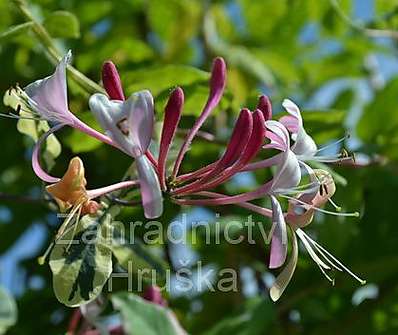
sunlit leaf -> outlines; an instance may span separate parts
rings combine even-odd
[[[124,327],[128,334],[134,334],[139,329],[141,335],[182,335],[186,334],[179,324],[173,312],[167,308],[148,302],[134,294],[122,293],[112,295],[112,301],[115,308],[121,311],[124,322]]]
[[[78,19],[75,15],[69,12],[65,11],[56,11],[46,18],[43,24],[49,32],[53,37],[68,38],[78,38],[80,35],[80,27]]]
[[[111,216],[108,212],[98,219],[87,215],[82,218],[79,222],[76,230],[72,227],[66,231],[61,240],[56,243],[50,256],[50,266],[53,273],[53,284],[55,295],[59,301],[68,306],[78,306],[93,300],[100,294],[112,271],[112,253],[108,242]]]

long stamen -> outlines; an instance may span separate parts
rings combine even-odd
[[[72,220],[76,212],[79,212],[84,202],[79,202],[72,210],[68,215],[68,216],[59,229],[53,240],[47,248],[43,255],[37,258],[39,265],[44,265],[45,261],[55,245],[62,237],[65,232],[67,233],[68,231],[67,229],[70,221]]]
[[[15,114],[11,112],[7,113],[9,114],[0,113],[0,117],[2,117],[14,119],[20,120],[19,119],[29,120],[40,121],[45,120],[41,118],[30,117],[26,116],[22,116]]]
[[[304,202],[296,198],[292,197],[283,194],[279,194],[277,195],[298,203],[302,205],[306,209],[313,209],[320,212],[327,214],[338,216],[349,217],[359,217],[359,212],[347,213],[342,213],[334,212],[322,209]]]
[[[322,273],[327,279],[328,280],[331,282],[332,286],[336,285],[335,284],[335,279],[330,277],[322,267],[318,264],[317,264],[319,268]]]
[[[350,138],[350,135],[348,134],[346,135],[340,139],[323,147],[319,148],[316,152],[318,153],[322,151],[338,144],[344,141],[349,138]]]
[[[307,236],[311,244],[312,244],[317,247],[325,253],[335,262],[344,270],[359,282],[362,284],[360,285],[364,285],[366,284],[366,280],[364,280],[359,277],[350,270],[335,257],[329,252],[324,248],[316,242]]]
[[[334,208],[335,208],[337,212],[340,212],[341,211],[341,207],[336,204],[331,198],[328,198],[328,202],[330,202]]]
[[[305,156],[299,156],[297,157],[301,160],[307,160],[319,162],[328,163],[339,163],[345,161],[351,161],[352,159],[352,157],[343,157],[339,154],[340,155],[330,156],[313,156],[309,157]]]

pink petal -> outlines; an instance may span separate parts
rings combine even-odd
[[[146,90],[144,90],[133,95],[127,100],[123,106],[123,110],[126,110],[126,115],[128,115],[128,124],[130,132],[129,136],[134,144],[138,146],[142,153],[146,152],[151,141],[154,122],[154,111],[153,98],[150,92]]]
[[[46,120],[64,123],[72,123],[70,116],[74,114],[69,112],[67,100],[66,68],[70,61],[71,55],[70,50],[63,58],[57,66],[55,71],[52,75],[41,80],[39,80],[27,86],[25,89],[26,94],[37,104],[37,108],[39,112]]]
[[[278,300],[281,296],[290,282],[295,270],[297,264],[298,256],[298,246],[296,234],[292,233],[292,250],[291,255],[286,265],[276,278],[274,283],[270,289],[270,297],[274,302]]]
[[[142,204],[144,208],[145,217],[150,219],[160,217],[163,211],[163,200],[159,182],[153,167],[145,155],[142,155],[136,158],[137,170],[139,178],[141,195],[142,199]]]
[[[272,212],[273,214],[272,218],[272,222],[274,229],[272,237],[270,257],[269,266],[270,269],[277,268],[283,265],[286,259],[287,253],[287,234],[286,225],[283,213],[280,205],[278,201],[275,197],[271,195]]]
[[[170,145],[175,135],[181,116],[182,109],[184,102],[184,94],[181,88],[177,87],[171,94],[169,98],[168,102],[165,108],[165,112],[160,144],[158,160],[158,169],[160,178],[160,182],[163,189],[165,189],[165,175],[166,159],[169,151]]]
[[[180,166],[185,155],[191,143],[198,131],[201,127],[207,118],[219,102],[222,96],[225,87],[226,81],[226,64],[222,58],[219,57],[214,60],[213,65],[210,81],[210,91],[208,99],[204,108],[201,114],[196,121],[194,125],[189,132],[186,137],[183,144],[180,149],[174,166],[173,171],[172,177],[175,178],[177,176]]]
[[[51,134],[52,134],[63,127],[64,125],[60,124],[55,126],[41,136],[35,145],[33,150],[32,157],[32,167],[36,175],[41,179],[46,182],[51,183],[55,183],[59,181],[61,179],[51,176],[44,171],[40,164],[40,152],[41,146]]]
[[[298,133],[300,125],[299,127],[299,125],[296,118],[295,117],[291,115],[286,115],[288,116],[284,116],[279,119],[279,122],[283,124],[291,133],[296,134]]]
[[[112,100],[119,100],[124,101],[125,97],[123,91],[122,85],[119,74],[116,67],[112,61],[107,61],[103,64],[102,71],[102,81],[105,89],[107,93]]]

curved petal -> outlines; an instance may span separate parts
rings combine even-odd
[[[278,201],[275,197],[271,195],[272,213],[272,223],[274,228],[272,237],[269,267],[270,269],[277,268],[283,265],[286,259],[287,253],[287,234],[286,225],[282,209]]]
[[[288,150],[284,156],[281,164],[277,166],[277,171],[275,175],[272,189],[276,194],[279,191],[290,189],[296,187],[300,183],[301,177],[301,171],[300,167],[299,162],[296,156],[292,151]]]
[[[36,81],[25,88],[25,93],[33,100],[36,105],[37,112],[44,118],[47,120],[70,124],[72,121],[70,117],[71,113],[69,112],[67,100],[66,68],[70,61],[72,55],[70,50],[62,59],[56,68],[55,72],[50,76],[40,80]]]
[[[142,91],[132,95],[125,101],[110,100],[106,95],[98,93],[91,96],[89,102],[90,109],[94,114],[98,121],[105,130],[108,136],[122,148],[127,153],[135,157],[145,153],[150,143],[152,134],[154,118],[153,111],[153,99],[149,91]]]
[[[299,183],[301,179],[301,171],[298,159],[294,153],[290,149],[290,144],[289,133],[283,124],[277,121],[270,120],[265,123],[270,132],[267,132],[267,137],[271,139],[271,143],[265,147],[271,147],[283,151],[273,180],[272,191],[277,194],[279,190],[284,190],[296,187]]]
[[[145,217],[150,219],[159,217],[163,211],[163,200],[159,182],[153,167],[145,155],[142,155],[136,158],[137,169],[138,173],[141,191],[142,203],[143,204]]]
[[[42,143],[52,134],[63,127],[64,125],[60,124],[55,126],[41,136],[35,145],[33,150],[32,157],[32,167],[36,175],[41,179],[46,182],[51,183],[55,183],[59,181],[61,179],[51,176],[44,171],[40,164],[40,151]]]
[[[274,148],[283,151],[285,151],[289,149],[290,145],[289,135],[284,125],[277,121],[271,120],[269,120],[265,122],[266,127],[271,131],[266,133],[266,137],[270,139],[271,143],[266,146],[269,148]]]
[[[317,147],[312,137],[307,134],[304,128],[302,119],[300,111],[297,105],[290,100],[289,99],[285,99],[282,104],[283,106],[290,115],[290,116],[281,117],[280,122],[284,124],[288,130],[296,135],[295,142],[292,148],[293,152],[298,155],[314,156],[317,150]]]
[[[279,299],[288,285],[293,275],[297,265],[298,255],[298,247],[297,238],[293,232],[292,235],[292,250],[291,255],[287,264],[276,278],[274,283],[270,289],[270,295],[271,299],[275,302]]]
[[[143,90],[130,96],[123,105],[123,113],[128,116],[128,128],[130,132],[129,137],[132,144],[140,149],[142,153],[146,153],[151,141],[154,122],[154,104],[152,94],[147,90]]]

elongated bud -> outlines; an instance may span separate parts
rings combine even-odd
[[[172,177],[175,178],[179,171],[180,166],[185,155],[192,141],[203,124],[219,102],[223,94],[226,82],[226,66],[225,62],[222,57],[218,57],[214,60],[211,74],[210,83],[209,81],[210,89],[209,96],[205,106],[202,112],[189,132],[186,137],[182,146],[181,147],[174,165]]]
[[[124,101],[125,99],[119,74],[116,67],[112,61],[107,61],[103,63],[102,72],[102,79],[104,87],[107,93],[112,100],[119,100]]]
[[[161,291],[159,287],[154,285],[151,285],[145,289],[143,296],[144,299],[153,303],[156,304],[163,306],[166,306],[167,304],[166,300],[162,297]]]
[[[209,101],[212,100],[215,105],[218,104],[224,90],[226,82],[226,65],[224,59],[220,57],[218,57],[213,61],[213,65],[211,73],[210,84],[210,90]]]
[[[242,151],[245,147],[248,139],[251,133],[253,126],[253,119],[251,113],[248,109],[244,108],[241,111],[239,116],[237,120],[232,134],[226,150],[221,160],[226,166],[232,165],[239,157]]]
[[[161,137],[159,152],[158,163],[158,168],[161,186],[164,191],[166,187],[165,182],[165,173],[166,161],[170,146],[175,134],[181,117],[182,109],[184,102],[184,95],[183,90],[178,86],[171,94],[167,103],[165,110],[163,126]]]
[[[272,119],[272,105],[270,100],[268,97],[268,96],[263,95],[259,97],[259,100],[256,109],[260,110],[263,114],[265,121]]]
[[[261,148],[263,143],[266,131],[265,126],[265,122],[263,114],[258,108],[253,114],[253,130],[250,138],[245,150],[242,155],[241,160],[242,164],[247,164],[251,159],[255,157],[258,152]]]

